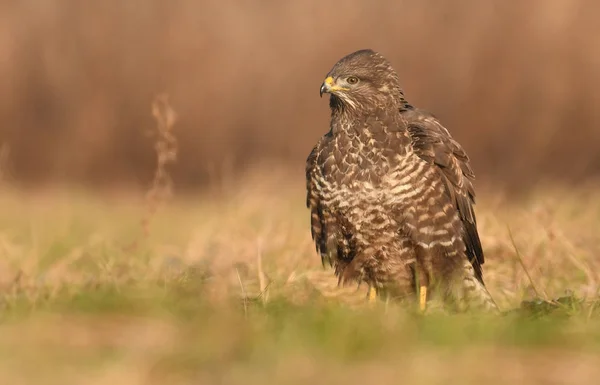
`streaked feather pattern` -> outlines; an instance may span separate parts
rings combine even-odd
[[[461,308],[476,307],[494,309],[495,305],[484,285],[481,266],[484,261],[473,209],[474,197],[472,182],[473,176],[468,157],[461,147],[432,115],[415,109],[406,102],[396,74],[387,60],[371,50],[361,50],[342,58],[327,75],[342,85],[331,90],[330,105],[332,111],[330,131],[321,138],[308,157],[306,170],[307,204],[311,212],[311,232],[322,261],[333,266],[340,283],[364,282],[377,289],[378,294],[398,298],[414,298],[418,285],[440,288],[443,297]],[[354,86],[344,82],[348,75],[360,79]]]

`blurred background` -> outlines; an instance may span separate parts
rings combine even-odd
[[[0,378],[11,384],[239,384],[292,383],[364,385],[363,378],[398,383],[440,384],[455,376],[463,384],[596,384],[600,375],[600,301],[600,127],[600,0],[589,0],[0,0]],[[478,229],[485,252],[485,283],[503,311],[523,307],[521,300],[581,297],[585,305],[565,303],[560,312],[531,323],[525,318],[413,317],[411,312],[382,303],[373,308],[365,306],[366,285],[341,288],[331,271],[323,269],[309,232],[310,213],[305,207],[305,159],[330,124],[328,100],[317,95],[325,76],[338,59],[364,47],[379,51],[394,64],[409,102],[434,113],[469,153],[476,176]],[[164,93],[177,118],[170,126],[170,108],[159,109],[167,124],[158,126],[152,103]],[[167,140],[166,131],[177,137],[177,147]],[[173,186],[176,198],[164,206]]]
[[[580,182],[600,175],[600,48],[598,44],[600,3],[591,0],[401,1],[277,1],[107,0],[91,2],[79,1],[1,0],[0,5],[0,139],[3,176],[21,187],[70,182],[91,187],[131,186],[145,188],[151,182],[156,163],[152,133],[156,125],[151,112],[152,101],[158,93],[169,93],[172,106],[179,116],[174,131],[179,143],[178,161],[171,169],[177,191],[193,191],[225,176],[234,177],[258,165],[289,168],[289,176],[303,180],[305,158],[318,138],[327,131],[329,116],[328,102],[316,94],[325,74],[339,58],[357,49],[374,48],[390,59],[400,75],[407,98],[417,106],[434,112],[467,150],[480,183],[492,182],[510,188],[526,188],[540,181]]]

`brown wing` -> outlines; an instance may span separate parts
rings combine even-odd
[[[311,234],[316,246],[316,251],[321,255],[323,264],[325,262],[323,257],[326,253],[326,238],[323,214],[323,209],[318,188],[316,179],[320,174],[321,171],[317,165],[317,161],[321,148],[323,140],[322,138],[312,150],[307,159],[306,166],[306,181],[307,193],[306,204],[311,213]]]
[[[464,228],[463,239],[465,243],[468,257],[472,264],[478,279],[483,283],[482,272],[482,266],[484,262],[484,256],[476,225],[476,219],[473,207],[475,200],[475,195],[473,186],[474,174],[469,164],[469,158],[458,142],[453,139],[449,133],[432,114],[414,108],[405,110],[402,113],[408,124],[408,128],[413,140],[413,147],[418,156],[427,161],[436,165],[445,182],[447,192],[455,204]]]

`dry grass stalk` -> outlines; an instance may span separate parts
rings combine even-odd
[[[157,165],[155,171],[154,178],[150,190],[146,193],[147,205],[146,215],[142,222],[144,233],[147,236],[149,232],[149,225],[153,215],[157,210],[159,206],[172,196],[173,190],[173,183],[167,169],[168,165],[174,163],[177,158],[177,141],[173,133],[174,126],[177,119],[177,115],[170,104],[168,95],[163,94],[156,97],[152,106],[152,113],[157,122],[157,136],[155,144],[155,149],[157,157]]]
[[[168,170],[168,166],[176,162],[178,147],[177,140],[173,132],[177,117],[176,113],[170,104],[168,94],[161,94],[154,98],[152,105],[152,114],[157,123],[156,129],[153,134],[157,137],[154,145],[157,158],[156,166],[152,183],[149,189],[146,193],[146,208],[141,223],[142,232],[141,239],[148,238],[150,231],[150,224],[159,207],[172,197],[173,191],[173,182]],[[127,249],[136,249],[140,239],[136,239]]]
[[[257,269],[259,284],[260,296],[263,303],[264,304],[268,302],[269,293],[268,290],[267,279],[263,269],[262,262],[262,243],[259,239],[257,247]]]
[[[507,227],[510,240],[515,252],[516,258],[520,264],[526,275],[531,286],[537,297],[540,297],[540,292],[537,288],[526,266],[519,250],[515,242],[512,232],[509,227]],[[544,291],[544,299],[547,300],[547,295]]]
[[[247,303],[248,299],[245,288],[238,269],[237,268],[235,269],[237,277],[241,290],[243,304],[244,310],[244,315],[247,316]]]

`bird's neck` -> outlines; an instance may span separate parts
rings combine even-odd
[[[396,104],[389,106],[380,106],[372,108],[365,108],[353,109],[348,106],[338,109],[332,109],[331,120],[331,130],[333,135],[337,135],[351,137],[361,136],[366,130],[370,132],[369,137],[374,137],[385,138],[392,134],[394,138],[394,146],[397,154],[403,153],[407,154],[412,151],[411,139],[406,124],[398,110],[399,106]]]
[[[373,102],[367,103],[363,101],[343,101],[337,97],[333,96],[330,100],[331,116],[332,122],[337,121],[343,122],[346,125],[351,123],[364,121],[370,117],[387,115],[389,111],[398,111],[398,104],[392,99],[385,99]]]
[[[362,108],[353,108],[351,105],[341,104],[331,108],[331,127],[333,134],[345,134],[352,135],[358,131],[356,130],[361,130],[363,125],[367,118],[373,114],[373,111]]]

